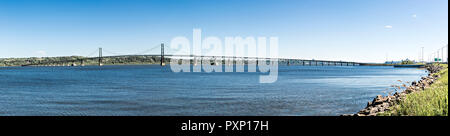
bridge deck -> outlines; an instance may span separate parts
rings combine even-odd
[[[238,60],[250,61],[259,60],[267,60],[274,59],[278,60],[279,64],[293,65],[316,66],[357,66],[363,64],[363,63],[343,61],[316,60],[299,59],[283,58],[269,58],[249,57],[245,57],[223,56],[206,56],[184,55],[165,55],[165,59],[177,58],[180,59],[189,59],[191,60],[200,58],[201,59],[227,60],[231,59]],[[82,66],[84,61],[91,60],[105,59],[109,58],[109,59],[129,57],[138,57],[142,56],[156,58],[154,59],[159,59],[162,57],[159,55],[122,55],[120,56],[105,56],[99,57],[81,58],[72,60],[52,61],[48,61],[23,65],[21,66],[38,66],[55,64],[64,65],[72,65],[78,62],[80,62]],[[101,63],[101,61],[98,62]]]

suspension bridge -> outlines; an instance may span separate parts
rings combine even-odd
[[[168,61],[172,58],[182,59],[189,59],[192,65],[197,65],[199,59],[201,64],[203,62],[200,60],[212,60],[211,63],[213,66],[216,61],[236,60],[240,60],[244,61],[244,64],[248,64],[251,61],[258,63],[257,59],[258,60],[268,60],[272,58],[245,57],[223,56],[203,56],[189,55],[190,53],[180,51],[187,55],[180,55],[166,54],[167,51],[174,52],[181,52],[167,47],[164,43],[153,47],[149,49],[138,53],[125,55],[100,48],[85,56],[74,59],[57,60],[57,61],[52,60],[32,62],[21,66],[84,66],[88,64],[85,62],[91,62],[90,65],[94,62],[99,66],[103,66],[106,60],[113,60],[109,63],[115,64],[120,62],[119,58],[141,57],[139,61],[147,61],[155,64],[158,63],[162,66],[165,66]],[[285,65],[317,66],[354,66],[365,65],[363,63],[344,61],[315,60],[300,59],[284,58],[276,58],[280,64]],[[160,51],[159,55],[158,53],[148,54],[151,52],[157,51],[158,48]],[[105,56],[104,53],[110,54]]]

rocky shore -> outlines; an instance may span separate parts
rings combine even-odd
[[[404,99],[405,99],[406,95],[414,92],[421,91],[422,91],[429,87],[439,78],[440,78],[439,75],[433,75],[443,69],[443,67],[438,65],[427,65],[426,67],[429,72],[428,76],[422,78],[420,81],[416,82],[412,82],[410,86],[405,87],[407,88],[402,92],[396,92],[395,94],[387,96],[378,95],[377,97],[373,99],[373,101],[368,102],[367,107],[355,114],[347,114],[341,116],[375,116],[378,114],[390,111],[392,106],[396,105],[398,103]]]

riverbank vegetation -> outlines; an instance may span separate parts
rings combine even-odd
[[[38,65],[45,66],[43,65],[52,66],[63,66],[74,65],[78,66],[82,65],[98,65],[98,58],[89,58],[78,56],[68,56],[66,57],[42,57],[20,58],[0,58],[0,67],[16,66],[29,65]],[[136,65],[155,64],[159,64],[160,60],[160,56],[138,55],[133,56],[127,56],[105,57],[102,58],[102,64],[107,65]]]
[[[391,112],[381,114],[379,115],[386,116],[448,116],[448,65],[440,65],[445,68],[439,72],[434,74],[441,77],[433,83],[430,87],[425,89],[424,91],[420,91],[412,93],[407,95],[406,98],[393,107],[392,108]]]

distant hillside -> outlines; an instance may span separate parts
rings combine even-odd
[[[70,65],[74,64],[78,66],[83,62],[84,65],[98,65],[98,58],[89,58],[78,56],[70,56],[68,57],[46,57],[38,58],[40,57],[24,58],[0,58],[0,66],[4,67],[7,66],[18,66],[34,64],[51,65]],[[160,57],[156,56],[145,56],[141,55],[143,56],[126,56],[106,57],[102,58],[102,64],[107,65],[117,65],[138,64],[159,64],[160,60]]]

